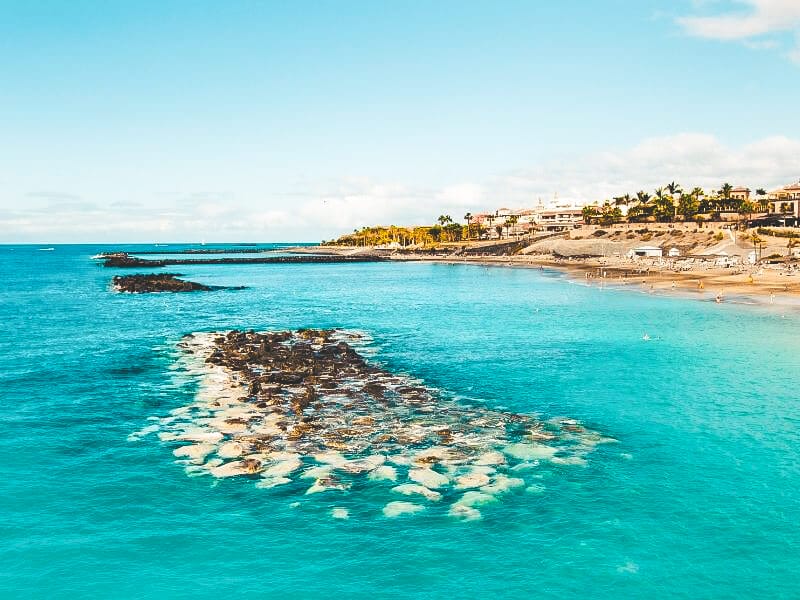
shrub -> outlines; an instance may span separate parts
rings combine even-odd
[[[594,237],[600,237],[605,236],[608,232],[604,230],[596,230],[593,234]]]
[[[645,234],[641,236],[641,240],[644,241],[644,242],[649,241],[653,238],[653,234],[651,233],[645,233]]]
[[[761,227],[757,228],[758,235],[766,235],[776,237],[792,238],[796,237],[800,237],[797,232],[792,230],[788,231],[781,231],[768,228]]]

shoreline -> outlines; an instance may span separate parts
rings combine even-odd
[[[551,269],[562,273],[574,282],[602,287],[668,296],[673,295],[701,301],[715,301],[718,294],[721,302],[737,301],[741,304],[800,306],[800,275],[785,274],[769,268],[753,269],[752,284],[750,280],[751,273],[745,271],[737,272],[730,268],[716,268],[704,270],[675,271],[646,264],[625,263],[608,261],[604,262],[600,259],[558,259],[550,255],[525,255],[494,257],[468,257],[462,256],[436,257],[418,256],[391,257],[400,262],[427,262],[443,264],[461,264],[498,267]]]

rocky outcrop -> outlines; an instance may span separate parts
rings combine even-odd
[[[119,276],[115,276],[112,281],[115,291],[131,293],[176,292],[210,291],[223,288],[208,286],[194,282],[180,279],[180,274],[164,273],[157,274],[142,274]]]
[[[174,453],[190,474],[256,479],[259,489],[284,488],[310,500],[350,490],[352,495],[369,485],[384,490],[384,516],[415,513],[429,505],[444,515],[467,520],[481,518],[477,506],[524,488],[526,475],[538,480],[536,473],[543,464],[576,464],[600,442],[608,440],[574,422],[560,419],[548,422],[529,415],[493,409],[478,403],[463,403],[406,375],[395,374],[366,360],[357,348],[369,346],[364,334],[335,330],[302,329],[297,331],[201,333],[187,335],[179,345],[186,352],[183,359],[186,371],[202,374],[195,401],[160,419],[159,438],[175,445]],[[153,430],[146,428],[129,439],[136,440]],[[399,501],[398,496],[409,496],[414,502]]]

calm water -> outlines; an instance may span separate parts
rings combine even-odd
[[[48,253],[33,247],[0,246],[0,401],[2,472],[0,479],[0,597],[52,598],[97,597],[281,597],[413,598],[800,597],[800,443],[797,375],[800,316],[775,310],[656,297],[578,286],[558,275],[531,270],[414,264],[199,266],[175,269],[204,284],[249,286],[248,290],[182,295],[117,295],[108,290],[113,272],[87,260],[106,246],[61,246]],[[251,482],[188,477],[159,439],[125,440],[148,420],[190,401],[192,389],[171,371],[173,343],[186,332],[219,328],[290,328],[338,326],[368,330],[375,338],[380,362],[452,392],[518,411],[573,417],[619,441],[590,454],[588,467],[556,466],[543,470],[544,494],[515,493],[484,511],[483,521],[462,523],[428,515],[388,520],[364,497],[347,499],[353,516],[347,521],[330,519],[328,498],[293,508],[288,492],[256,489]]]

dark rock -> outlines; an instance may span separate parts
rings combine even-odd
[[[156,274],[142,274],[119,276],[115,276],[112,281],[114,287],[118,292],[139,293],[166,292],[180,292],[209,291],[226,288],[206,285],[180,279],[180,274],[170,273],[160,273]]]

